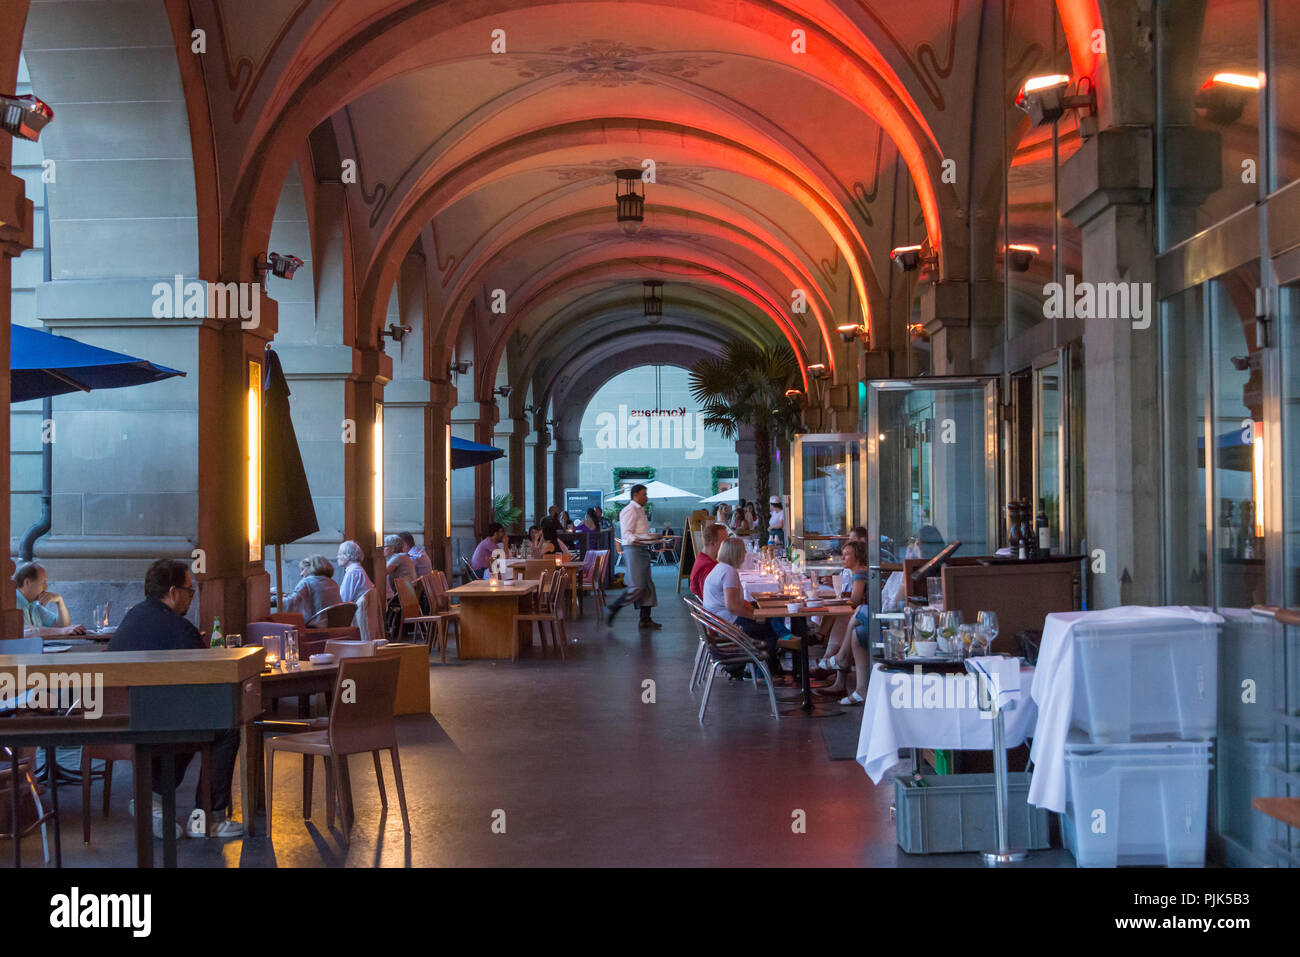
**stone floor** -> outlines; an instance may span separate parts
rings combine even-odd
[[[738,866],[977,866],[976,856],[909,857],[897,849],[890,813],[892,782],[874,787],[855,761],[829,761],[819,724],[825,721],[860,722],[860,708],[833,718],[773,720],[751,685],[717,680],[705,725],[697,723],[698,698],[686,689],[697,641],[674,589],[675,569],[656,569],[664,630],[638,634],[635,611],[628,609],[610,630],[588,610],[585,620],[571,627],[568,662],[536,654],[520,663],[479,661],[431,663],[432,716],[399,718],[399,739],[412,832],[405,841],[386,758],[392,812],[382,815],[370,761],[354,757],[352,775],[357,817],[348,847],[323,826],[323,774],[317,772],[316,818],[301,819],[301,766],[295,759],[277,762],[274,836],[228,841],[180,841],[181,866],[311,867],[320,866],[603,866],[723,865]],[[67,866],[133,866],[130,765],[118,764],[110,818],[94,815],[91,846],[82,846],[79,787],[62,787],[64,861]],[[1071,866],[1070,855],[1058,850],[1033,855],[1032,865]],[[198,762],[177,797],[181,815],[188,812]],[[30,866],[40,862],[39,834],[24,840],[24,861]],[[806,834],[791,831],[796,810],[806,815]],[[655,703],[642,703],[646,681],[654,681]],[[503,811],[505,834],[492,830]],[[96,783],[91,806],[98,807],[101,793]],[[0,864],[11,866],[10,853],[2,851]]]

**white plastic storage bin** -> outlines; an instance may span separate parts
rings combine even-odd
[[[1235,737],[1220,737],[1216,742],[1217,767],[1218,829],[1246,846],[1263,862],[1272,864],[1277,856],[1270,842],[1283,840],[1286,826],[1279,821],[1253,809],[1252,798],[1263,797],[1288,796],[1286,781],[1275,769],[1285,771],[1284,744],[1280,741],[1243,740]],[[1295,767],[1300,756],[1300,743],[1293,742],[1291,746],[1291,766]]]
[[[1066,746],[1067,806],[1061,822],[1064,841],[1080,867],[1110,867],[1126,865],[1184,867],[1204,867],[1212,742],[1147,742],[1099,746],[1082,740],[1076,731]]]
[[[1179,618],[1152,618],[1127,622],[1078,623],[1073,630],[1076,660],[1072,724],[1086,733],[1090,741],[1097,744],[1127,742],[1137,736],[1173,734],[1192,741],[1214,738],[1216,731],[1218,672],[1217,661],[1218,625]]]

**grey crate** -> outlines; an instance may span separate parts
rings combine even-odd
[[[987,774],[923,775],[924,787],[902,777],[895,779],[894,813],[896,820],[898,845],[907,853],[924,854],[987,851],[996,847],[994,775]],[[1010,846],[1014,849],[1044,849],[1050,847],[1048,811],[1028,804],[1029,773],[1008,773],[1008,822]]]

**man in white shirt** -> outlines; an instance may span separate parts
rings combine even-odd
[[[609,608],[607,622],[611,625],[619,610],[628,603],[636,604],[640,610],[639,628],[659,629],[663,625],[651,619],[651,608],[657,605],[657,595],[651,575],[650,554],[647,544],[658,537],[651,534],[649,522],[643,509],[648,497],[645,484],[635,484],[631,490],[631,501],[619,512],[620,536],[627,566],[625,591]]]

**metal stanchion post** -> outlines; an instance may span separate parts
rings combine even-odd
[[[1026,850],[1011,850],[1007,818],[1008,791],[1002,703],[998,699],[998,690],[995,686],[990,696],[993,713],[993,749],[995,788],[995,808],[997,843],[996,850],[983,852],[981,856],[986,865],[993,866],[1024,861],[1029,854]],[[1014,701],[1008,704],[1014,708]]]

